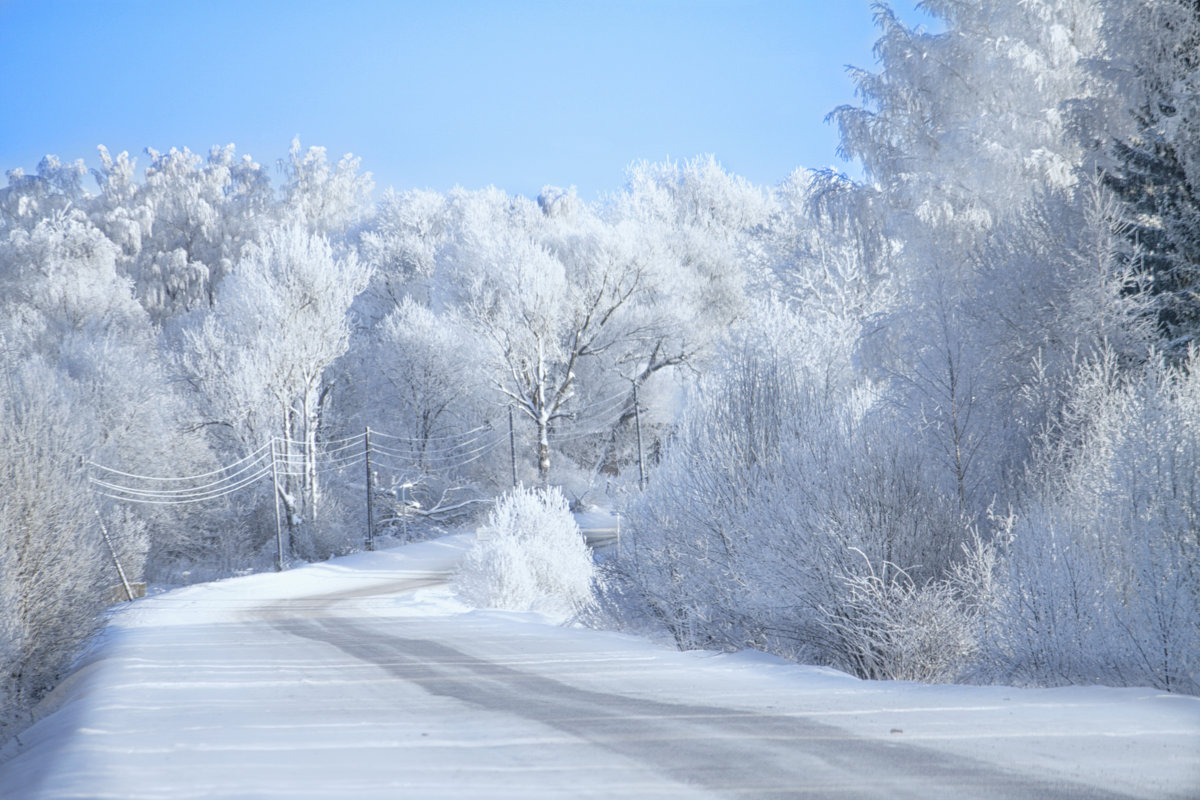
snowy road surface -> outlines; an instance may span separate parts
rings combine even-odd
[[[254,576],[170,592],[127,606],[115,614],[103,641],[46,704],[39,722],[6,749],[0,768],[0,798],[148,798],[947,797],[1200,797],[1200,699],[1137,689],[1020,690],[1002,687],[942,687],[867,682],[754,654],[677,653],[637,638],[552,625],[542,617],[470,610],[455,602],[443,583],[466,543],[456,537],[388,552],[363,554],[278,575]]]

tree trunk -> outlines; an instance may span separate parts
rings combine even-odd
[[[303,480],[304,504],[306,508],[306,517],[314,521],[317,515],[318,495],[318,479],[316,466],[317,450],[316,438],[318,423],[315,399],[318,389],[310,386],[304,391],[302,412],[303,416],[304,451]]]
[[[297,500],[295,489],[295,477],[292,473],[292,414],[286,402],[282,402],[282,434],[279,458],[282,475],[282,480],[279,485],[279,498],[282,502],[287,531],[287,540],[285,544],[284,553],[291,553],[295,529],[298,523]]]
[[[537,419],[538,447],[538,465],[539,481],[543,486],[547,484],[549,479],[550,459],[550,448],[548,438],[549,423],[544,413]]]

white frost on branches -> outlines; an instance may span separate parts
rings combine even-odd
[[[476,606],[519,611],[536,611],[567,616],[583,609],[591,602],[596,574],[591,552],[587,546],[560,490],[554,487],[529,489],[518,487],[497,500],[485,524],[479,528],[477,541],[464,559],[454,581],[455,590],[465,601]]]

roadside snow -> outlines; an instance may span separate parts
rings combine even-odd
[[[803,717],[868,737],[917,745],[1140,797],[1200,797],[1200,698],[1165,694],[1154,690],[1089,687],[1041,690],[867,682],[827,669],[799,666],[757,653],[674,652],[637,637],[563,626],[544,616],[469,609],[455,599],[443,581],[472,540],[465,535],[268,574],[184,588],[128,604],[115,611],[104,635],[76,671],[39,709],[40,721],[0,753],[0,796],[5,798],[372,797],[518,797],[666,795],[662,777],[632,769],[617,755],[580,759],[560,732],[439,697],[316,639],[295,634],[287,625],[300,615],[337,620],[395,620],[409,636],[440,642],[464,654],[593,692]],[[622,768],[620,785],[605,782],[617,765]]]

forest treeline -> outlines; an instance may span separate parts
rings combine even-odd
[[[368,426],[387,433],[376,491],[418,527],[452,523],[518,482],[559,485],[573,502],[622,508],[627,530],[606,594],[614,609],[666,627],[682,647],[758,648],[868,677],[1047,684],[1101,682],[1200,691],[1200,385],[1194,353],[1200,302],[1200,4],[1194,0],[930,0],[922,5],[945,26],[936,35],[908,27],[878,4],[877,71],[851,70],[861,103],[832,111],[845,155],[862,163],[863,179],[802,169],[769,189],[727,173],[714,159],[631,165],[623,189],[593,204],[554,187],[533,199],[485,190],[389,192],[373,203],[371,178],[350,155],[336,162],[297,141],[272,170],[225,146],[207,154],[146,151],[145,162],[101,148],[94,167],[46,158],[32,175],[13,169],[0,196],[0,629],[1,702],[12,722],[55,682],[95,626],[118,581],[100,525],[133,575],[171,583],[272,566],[278,501],[291,555],[317,559],[362,546],[364,475],[341,457]],[[174,476],[212,476],[218,491],[187,495],[166,487]]]

